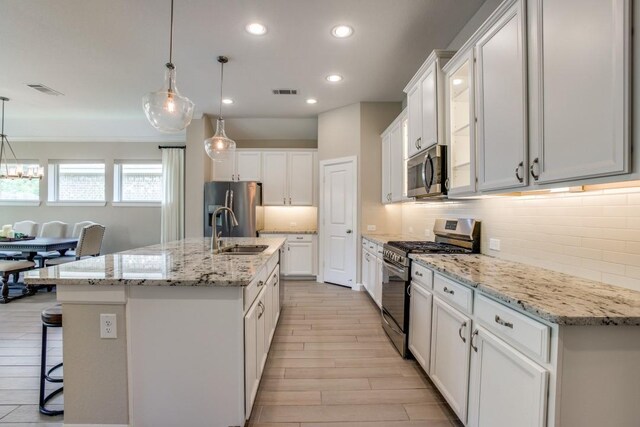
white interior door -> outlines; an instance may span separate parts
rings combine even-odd
[[[352,287],[356,284],[356,272],[357,258],[355,242],[356,238],[354,214],[357,208],[357,201],[356,197],[357,185],[355,178],[355,159],[347,159],[324,162],[321,168],[323,189],[321,203],[321,208],[323,217],[322,238],[323,248],[322,252],[323,260],[323,281],[335,284]]]

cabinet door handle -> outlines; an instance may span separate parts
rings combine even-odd
[[[419,137],[417,141],[417,148],[420,149],[421,149],[421,137]]]
[[[479,330],[477,329],[472,333],[470,345],[472,349],[476,352],[478,351],[478,349],[474,344],[474,338],[479,334]]]
[[[289,197],[289,205],[291,205],[291,197]]]
[[[500,318],[499,315],[495,315],[495,319],[494,319],[496,323],[502,326],[513,329],[514,325],[512,324],[514,323],[508,322]]]
[[[257,288],[259,288],[263,286],[264,286],[265,282],[261,280],[258,283]]]
[[[264,313],[265,312],[265,308],[263,303],[261,302],[263,301],[259,301],[258,305],[261,310],[259,314],[258,315],[258,319],[260,319]]]
[[[411,285],[410,283],[407,287],[407,288],[406,292],[409,297],[411,297]]]
[[[240,180],[240,176],[238,173],[237,178],[236,180],[239,181]]]
[[[447,289],[449,288],[445,286],[443,290],[443,292],[453,295],[455,294],[454,290]]]
[[[298,240],[302,240],[305,238],[303,237],[297,236],[296,239]]]
[[[530,173],[531,175],[534,179],[536,182],[539,178],[539,172],[537,175],[534,170],[534,169],[536,165],[539,165],[539,158],[535,158],[530,166]]]
[[[445,180],[445,184],[444,182],[446,190],[448,191],[450,188],[449,186],[450,182],[449,178],[446,178]]]
[[[520,162],[518,166],[516,167],[515,171],[515,175],[517,179],[520,183],[522,183],[524,179],[524,177],[520,176],[520,169],[523,168],[523,162]]]
[[[466,338],[462,336],[462,329],[466,327],[467,326],[467,322],[466,321],[462,323],[459,329],[459,336],[463,342],[464,343],[466,343]]]
[[[421,272],[417,271],[415,272],[416,276],[423,277],[423,274]]]
[[[283,197],[283,205],[286,205],[286,197]]]

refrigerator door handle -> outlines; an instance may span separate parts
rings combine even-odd
[[[230,199],[228,208],[229,207],[233,212],[234,200],[234,191],[230,189]],[[229,237],[231,237],[233,232],[232,227],[229,221],[229,213],[230,212],[226,211],[227,224],[229,231]]]

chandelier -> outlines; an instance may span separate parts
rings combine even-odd
[[[19,163],[6,135],[4,130],[5,108],[5,103],[9,101],[9,98],[4,97],[0,97],[0,101],[2,101],[1,123],[0,138],[0,179],[42,179],[44,174],[44,170],[40,165],[28,166],[25,172],[23,165]],[[8,158],[10,153],[13,159],[12,163]]]

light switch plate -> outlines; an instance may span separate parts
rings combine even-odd
[[[377,228],[376,225],[367,225],[367,231],[376,231]]]
[[[100,337],[103,339],[117,339],[117,327],[116,314],[106,314],[102,313],[100,316]]]
[[[500,240],[495,238],[490,238],[489,243],[489,247],[491,250],[500,251]]]

